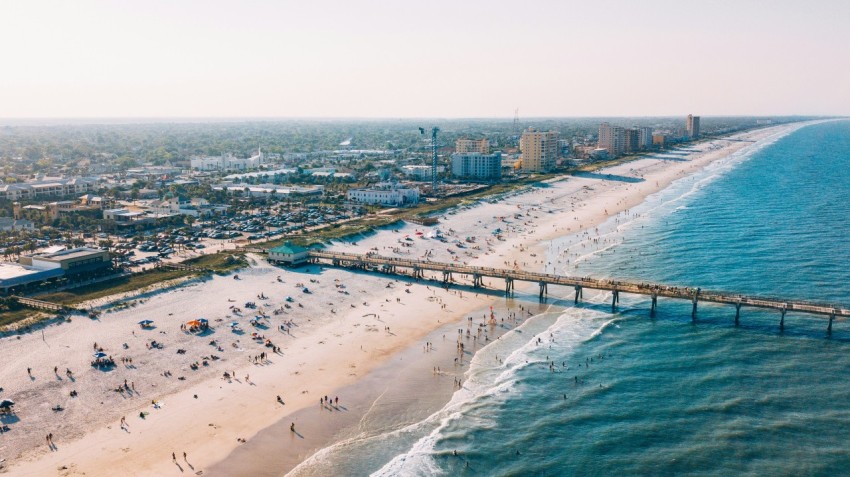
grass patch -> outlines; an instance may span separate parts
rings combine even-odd
[[[190,266],[208,269],[220,274],[225,274],[235,270],[247,267],[249,264],[243,254],[222,252],[218,253],[200,256],[181,262],[181,264]]]
[[[0,328],[22,321],[34,318],[42,318],[40,317],[49,318],[56,315],[45,311],[33,309],[21,306],[20,308],[6,309],[0,310]]]
[[[152,269],[133,275],[91,285],[43,295],[37,297],[38,299],[66,305],[73,305],[86,301],[103,297],[137,290],[157,284],[164,281],[191,276],[198,275],[197,272],[183,270],[161,269]]]

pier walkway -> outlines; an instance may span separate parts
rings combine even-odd
[[[22,305],[32,308],[45,310],[62,312],[72,310],[71,308],[61,304],[20,296],[12,296],[12,298]]]
[[[335,266],[372,270],[388,273],[400,273],[399,269],[410,270],[407,274],[415,278],[423,278],[423,271],[441,272],[443,283],[448,284],[454,281],[454,274],[471,280],[472,286],[476,288],[484,287],[483,278],[503,279],[507,296],[513,292],[515,280],[539,284],[539,295],[542,300],[548,293],[548,285],[572,287],[575,292],[575,304],[581,299],[583,289],[603,290],[612,292],[612,310],[616,309],[620,293],[640,294],[651,297],[651,314],[655,315],[658,297],[686,300],[692,303],[692,319],[696,319],[698,303],[704,302],[735,305],[735,320],[738,324],[742,306],[773,309],[781,313],[780,328],[784,328],[785,315],[788,311],[824,316],[830,318],[827,331],[831,333],[833,321],[838,317],[850,317],[850,308],[834,305],[785,298],[750,296],[741,294],[711,291],[698,288],[672,286],[653,283],[640,283],[581,277],[575,277],[516,270],[380,256],[376,254],[360,254],[313,250],[308,253],[310,262]]]

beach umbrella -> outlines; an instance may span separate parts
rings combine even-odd
[[[102,358],[107,356],[107,354],[103,352],[98,352],[93,355],[96,358]]]
[[[234,321],[230,323],[230,327],[235,327],[239,326],[239,323]]]
[[[5,399],[1,402],[0,403],[0,408],[7,408],[12,406],[15,404],[14,401],[13,401],[9,399]]]
[[[151,324],[154,322],[151,320],[143,320],[137,323],[144,326],[146,326]]]
[[[186,325],[190,327],[199,326],[201,325],[201,322],[197,320],[193,320],[186,323]]]

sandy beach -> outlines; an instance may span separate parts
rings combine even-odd
[[[280,475],[329,444],[356,434],[353,430],[377,400],[422,391],[422,406],[384,406],[384,412],[414,409],[402,418],[411,422],[445,403],[463,376],[463,360],[515,325],[510,313],[538,313],[545,310],[532,292],[508,301],[501,297],[502,282],[485,283],[490,292],[476,293],[459,285],[445,289],[433,282],[311,266],[288,270],[270,265],[259,256],[251,255],[252,267],[224,277],[219,276],[141,297],[126,296],[134,306],[105,313],[95,320],[79,317],[29,332],[1,337],[0,397],[15,400],[15,414],[0,416],[7,429],[0,437],[0,457],[9,475],[36,476],[189,475]],[[736,142],[722,139],[693,144],[687,149],[641,159],[594,173],[566,177],[529,190],[450,211],[433,228],[410,224],[330,245],[335,250],[534,270],[562,270],[578,257],[564,256],[559,264],[547,262],[547,241],[573,233],[576,243],[590,240],[599,224],[626,211],[673,182],[741,149],[801,127],[795,123],[735,135]],[[460,340],[471,344],[459,353],[452,330],[480,327],[483,335]],[[183,324],[201,317],[208,320],[212,329],[197,334],[181,329]],[[94,354],[101,351],[117,365],[104,370],[91,366]],[[438,228],[450,243],[434,239],[434,230]],[[154,326],[143,330],[137,322],[151,319]],[[490,306],[497,325],[488,323]],[[231,322],[244,331],[234,333]]]

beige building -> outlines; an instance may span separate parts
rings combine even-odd
[[[626,132],[625,128],[618,126],[611,126],[608,122],[604,122],[599,125],[598,143],[598,147],[607,150],[610,157],[617,157],[625,153],[627,148],[626,139]]]
[[[687,134],[689,138],[694,139],[698,138],[700,134],[700,116],[687,115],[686,126]]]
[[[521,170],[527,172],[545,172],[554,168],[558,155],[558,145],[559,135],[557,131],[539,132],[532,128],[529,129],[523,132],[520,141],[520,147],[522,154],[522,163]]]
[[[478,140],[468,139],[457,139],[456,141],[455,152],[459,154],[474,153],[485,154],[489,154],[490,149],[489,142],[486,138]]]

